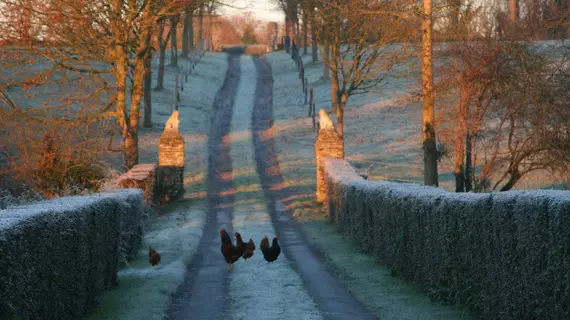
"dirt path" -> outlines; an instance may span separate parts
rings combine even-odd
[[[283,201],[293,193],[283,186],[283,179],[281,175],[273,133],[273,103],[272,99],[273,89],[273,79],[270,65],[262,58],[255,57],[254,60],[257,71],[257,82],[252,120],[253,142],[257,169],[273,225],[278,234],[283,251],[290,260],[293,268],[300,274],[306,289],[312,297],[323,315],[324,319],[376,319],[376,317],[367,311],[363,307],[335,277],[334,272],[327,264],[326,258],[314,248],[310,247],[306,238],[300,228],[291,218],[291,212],[285,210]]]
[[[231,234],[234,197],[232,175],[232,161],[229,148],[229,136],[233,109],[238,86],[240,81],[240,58],[239,53],[230,53],[228,57],[228,68],[223,85],[218,92],[214,101],[208,144],[209,155],[208,163],[207,220],[199,246],[197,251],[188,267],[187,274],[183,283],[172,298],[168,313],[168,319],[178,320],[201,319],[224,319],[228,313],[228,286],[229,276],[220,254],[219,229],[223,227],[228,229]]]

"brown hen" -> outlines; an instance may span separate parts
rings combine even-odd
[[[250,238],[249,242],[244,244],[243,245],[244,251],[242,255],[245,261],[250,258],[254,255],[255,245],[252,239]]]
[[[220,229],[221,243],[221,251],[228,266],[228,270],[231,271],[233,268],[233,264],[241,257],[243,252],[243,248],[239,245],[238,246],[234,246],[230,237],[226,229]]]
[[[149,262],[151,265],[152,266],[159,265],[161,258],[160,254],[154,249],[151,247],[149,247]]]

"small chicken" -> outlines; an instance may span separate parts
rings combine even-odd
[[[278,243],[278,237],[274,237],[272,243],[271,248],[269,245],[269,241],[266,235],[261,242],[260,245],[260,250],[261,250],[265,260],[270,263],[275,261],[278,257],[280,255],[281,251],[280,247]]]
[[[250,238],[249,242],[243,244],[244,251],[242,255],[243,259],[247,262],[247,259],[251,258],[254,255],[255,245],[252,239]]]
[[[231,238],[228,233],[226,229],[220,229],[221,243],[221,251],[228,266],[228,271],[231,271],[233,268],[233,263],[239,260],[242,255],[243,251],[242,247],[240,245],[236,246],[233,245]]]
[[[152,266],[159,265],[161,258],[160,254],[154,249],[151,247],[149,247],[149,262],[151,265]]]

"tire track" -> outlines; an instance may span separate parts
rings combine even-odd
[[[187,267],[187,273],[183,283],[171,298],[167,318],[172,320],[205,319],[222,319],[228,316],[229,286],[229,275],[220,252],[219,228],[225,227],[232,233],[232,219],[234,200],[234,189],[232,177],[232,160],[230,154],[230,142],[229,135],[234,104],[240,80],[240,52],[229,52],[228,57],[228,68],[223,85],[218,91],[214,101],[208,144],[208,166],[207,219],[197,252]]]
[[[327,320],[354,319],[376,319],[376,317],[369,313],[333,275],[335,271],[330,269],[323,254],[314,248],[309,246],[306,237],[293,220],[290,212],[285,211],[281,201],[291,195],[291,191],[285,188],[279,166],[273,131],[272,101],[273,89],[273,80],[270,66],[263,58],[255,57],[254,61],[257,72],[257,82],[255,94],[255,100],[252,115],[252,137],[254,148],[254,156],[264,195],[274,228],[280,238],[281,247],[291,263],[293,268],[300,274],[306,289],[312,297]]]

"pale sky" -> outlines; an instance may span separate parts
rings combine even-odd
[[[268,21],[274,21],[282,25],[284,19],[284,15],[274,2],[271,0],[233,0],[233,5],[236,7],[248,7],[242,11],[249,11],[253,12],[257,19]],[[224,7],[224,8],[220,10],[222,14],[227,15],[234,14],[242,10]]]

